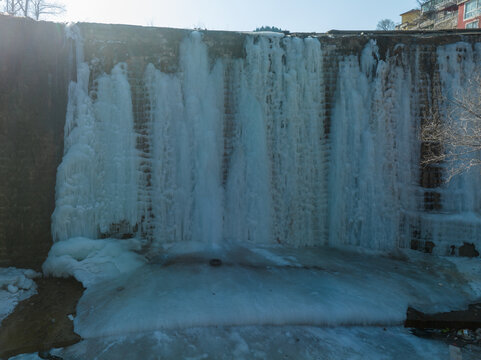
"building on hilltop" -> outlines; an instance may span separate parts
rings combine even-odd
[[[480,28],[481,10],[481,0],[465,0],[463,1],[458,1],[459,6],[458,13],[457,28],[459,29]]]
[[[458,3],[461,1],[451,0],[428,0],[421,7],[421,15],[423,19],[420,23],[420,29],[453,29],[457,28],[458,16]]]
[[[481,16],[481,0],[428,0],[423,3],[420,9],[414,9],[401,14],[402,19],[402,23],[395,28],[398,30],[426,30],[479,28]]]
[[[396,28],[398,30],[408,30],[417,29],[419,24],[419,20],[421,17],[421,10],[417,9],[412,9],[400,15],[402,17],[402,21],[401,24],[397,25]]]

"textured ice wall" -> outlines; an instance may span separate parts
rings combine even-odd
[[[379,51],[375,42],[371,41],[365,48],[360,57],[351,56],[342,61],[339,67],[338,91],[332,117],[332,140],[329,197],[330,232],[328,241],[334,245],[349,244],[378,249],[390,249],[406,245],[408,235],[405,231],[406,213],[416,209],[419,198],[414,194],[413,189],[418,181],[419,145],[415,109],[418,105],[414,98],[415,90],[410,60],[405,54],[380,61]]]
[[[149,147],[142,152],[135,147],[137,135],[133,121],[131,96],[126,65],[118,64],[109,75],[105,74],[94,80],[94,87],[88,91],[89,75],[87,64],[79,62],[77,83],[72,83],[66,129],[65,157],[58,171],[57,207],[53,217],[54,238],[62,240],[78,236],[95,238],[108,233],[112,225],[124,225],[125,229],[152,239],[154,246],[183,240],[215,245],[225,241],[313,245],[325,242],[327,231],[327,162],[323,120],[322,56],[319,40],[275,37],[246,38],[246,60],[217,61],[211,66],[206,47],[199,33],[194,32],[181,43],[179,73],[165,74],[148,65],[143,81],[148,102],[147,122]],[[148,159],[149,180],[140,167],[141,160]]]
[[[162,243],[183,240],[218,243],[224,239],[263,243],[276,241],[294,244],[312,244],[323,240],[325,209],[322,166],[325,154],[320,141],[322,137],[322,81],[320,41],[313,39],[284,39],[277,37],[248,38],[246,45],[247,59],[224,64],[219,59],[211,69],[206,48],[199,33],[194,33],[180,45],[180,75],[167,75],[149,66],[146,73],[146,82],[151,104],[151,116],[153,152],[153,183],[154,240]]]
[[[324,114],[323,57],[319,41],[315,39],[284,38],[248,37],[246,43],[247,58],[241,72],[238,108],[237,135],[234,143],[233,170],[228,180],[230,221],[227,228],[236,232],[229,236],[236,240],[274,241],[281,244],[304,245],[323,244],[327,239],[327,181],[328,149],[324,132]],[[248,219],[246,228],[242,219]]]
[[[149,64],[145,76],[145,81],[151,105],[150,118],[152,151],[152,191],[154,238],[161,243],[184,240],[193,240],[206,243],[219,243],[222,239],[224,193],[221,182],[221,172],[223,148],[223,103],[224,77],[223,65],[219,60],[211,70],[206,46],[202,43],[200,33],[193,33],[189,38],[185,39],[180,48],[180,75],[164,75]]]
[[[449,115],[456,117],[458,112],[451,101],[456,96],[467,96],[469,80],[479,71],[480,48],[467,43],[460,43],[438,46],[434,62],[423,54],[422,46],[411,45],[409,49],[400,44],[382,61],[376,44],[371,41],[359,56],[346,57],[339,66],[338,87],[332,121],[332,141],[329,192],[329,242],[334,245],[349,244],[378,249],[391,249],[395,247],[413,247],[423,249],[423,243],[428,242],[429,251],[444,255],[451,253],[451,246],[460,247],[466,242],[481,246],[481,188],[479,173],[476,168],[455,177],[449,183],[443,183],[452,164],[437,164],[439,174],[431,173],[428,181],[422,180],[420,161],[423,155],[419,134],[425,119],[437,113],[443,118]],[[480,154],[470,152],[465,156],[479,158]],[[440,179],[432,179],[436,174]]]
[[[423,106],[432,101],[433,77],[426,75],[420,48],[414,45],[398,45],[382,59],[375,41],[369,42],[360,55],[339,57],[336,93],[332,104],[326,104],[325,62],[325,55],[319,39],[287,37],[275,35],[245,36],[245,59],[211,59],[200,33],[194,32],[180,43],[178,72],[167,75],[149,64],[140,82],[146,103],[142,118],[143,134],[134,119],[127,64],[119,64],[109,73],[90,80],[88,65],[81,60],[81,39],[77,33],[78,79],[71,86],[65,134],[65,155],[57,177],[57,207],[53,216],[53,231],[56,241],[75,237],[136,236],[155,247],[182,241],[190,241],[215,246],[229,242],[266,244],[271,243],[296,246],[329,244],[334,246],[355,245],[377,249],[409,247],[412,237],[448,243],[456,234],[433,233],[435,227],[443,223],[446,211],[460,218],[469,213],[470,230],[466,238],[477,235],[479,187],[475,176],[466,175],[444,189],[423,189],[420,185],[421,144],[419,134]],[[468,44],[438,46],[438,85],[445,94],[460,86],[476,60]],[[427,190],[442,192],[443,214],[424,214]],[[464,56],[460,61],[457,55],[461,50]],[[333,116],[326,116],[328,105]]]
[[[90,71],[88,65],[82,60],[81,40],[73,28],[72,35],[77,37],[77,82],[71,82],[69,90],[69,100],[65,127],[64,156],[57,173],[56,192],[56,208],[52,216],[52,232],[55,240],[66,240],[73,237],[83,236],[93,238],[99,237],[101,233],[109,232],[111,225],[124,222],[134,225],[138,222],[137,182],[139,175],[138,169],[139,157],[135,147],[136,136],[133,130],[133,119],[130,87],[127,80],[125,64],[117,64],[110,75],[105,74],[94,80],[94,88],[89,90],[89,81]]]

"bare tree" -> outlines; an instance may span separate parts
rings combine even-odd
[[[20,11],[19,0],[5,0],[4,9],[4,10],[7,14],[12,15],[14,16],[19,15]]]
[[[31,14],[35,20],[39,20],[41,16],[46,15],[56,16],[61,14],[65,12],[66,10],[64,5],[59,3],[46,1],[47,0],[30,0],[32,5],[32,9]]]
[[[427,166],[435,164],[442,164],[445,170],[445,180],[450,181],[456,175],[481,165],[481,73],[477,72],[467,81],[464,87],[449,97],[438,96],[439,102],[438,110],[425,114],[425,121],[422,127],[421,138],[424,144],[423,165]]]
[[[31,0],[17,0],[20,11],[22,16],[28,17],[29,16],[30,4]]]
[[[378,22],[376,29],[379,30],[389,31],[395,29],[395,22],[389,19],[383,19]]]
[[[45,0],[5,0],[4,11],[9,14],[15,16],[19,16],[30,17],[38,21],[42,16],[47,15],[51,15],[53,16],[62,14],[66,11],[65,6],[62,4]]]

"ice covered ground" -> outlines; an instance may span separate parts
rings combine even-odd
[[[404,320],[409,305],[427,313],[460,309],[481,299],[481,268],[479,259],[442,258],[407,250],[386,253],[354,249],[313,248],[307,249],[262,246],[246,248],[232,245],[213,248],[194,243],[168,246],[141,262],[141,256],[130,250],[132,242],[119,243],[116,251],[104,251],[112,243],[107,240],[87,251],[85,246],[53,247],[48,261],[65,261],[65,274],[71,273],[84,280],[87,289],[79,302],[74,323],[76,332],[84,338],[82,342],[64,349],[56,349],[51,352],[66,359],[166,358],[170,359],[241,358],[342,359],[405,359],[408,352],[410,359],[449,359],[449,348],[445,343],[419,339],[400,327]],[[463,359],[480,358],[479,348],[463,354]],[[223,260],[221,266],[212,266],[208,263],[214,258]],[[37,355],[25,355],[16,359],[37,359]],[[79,247],[84,252],[74,252]]]
[[[349,252],[326,248],[303,250],[264,247],[252,249],[232,247],[186,253],[171,251],[134,271],[104,282],[95,283],[88,287],[77,306],[77,316],[74,321],[76,332],[84,338],[93,338],[105,336],[117,336],[154,330],[209,326],[292,325],[334,326],[345,325],[398,325],[404,321],[408,305],[424,311],[435,312],[461,309],[470,302],[480,300],[452,262],[410,253],[410,258],[398,252],[396,259],[356,252]],[[208,265],[211,258],[221,258],[223,266],[215,267]]]
[[[0,322],[10,314],[18,303],[19,302],[28,298],[36,293],[36,285],[33,279],[41,275],[32,270],[9,268],[0,268]]]
[[[102,246],[91,247],[88,252],[85,246],[74,246],[76,242],[60,242],[53,247],[46,265],[53,264],[58,274],[76,276],[87,288],[78,305],[74,329],[84,338],[115,336],[164,329],[210,326],[293,325],[329,326],[351,325],[399,325],[404,321],[408,305],[426,312],[438,312],[460,309],[481,298],[479,259],[440,258],[406,250],[386,253],[361,250],[353,248],[347,251],[329,248],[296,249],[283,247],[260,247],[218,246],[213,248],[194,243],[170,246],[143,263],[140,256],[128,250],[127,242],[117,241],[118,251],[103,251],[110,243],[107,239]],[[214,258],[222,259],[222,266],[212,266],[208,263]],[[43,266],[48,273],[49,266]],[[81,253],[72,250],[82,249]]]
[[[211,359],[287,359],[302,360],[313,359],[352,360],[356,359],[383,360],[421,360],[430,359],[445,360],[458,359],[450,356],[450,347],[443,342],[421,339],[410,334],[408,330],[398,327],[343,327],[329,328],[290,326],[275,327],[271,326],[250,326],[248,327],[221,327],[193,328],[181,330],[165,330],[126,336],[85,340],[68,348],[52,350],[51,354],[66,359],[95,359],[99,360],[122,359],[188,359],[192,360]],[[481,352],[476,348],[465,348],[461,350],[463,360],[474,360],[480,358]],[[15,360],[37,360],[41,358],[34,354],[27,354],[11,358]]]

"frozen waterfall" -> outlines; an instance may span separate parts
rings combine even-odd
[[[222,58],[212,59],[200,32],[193,32],[180,43],[178,70],[172,73],[164,73],[151,64],[146,67],[141,83],[145,112],[134,115],[130,72],[127,63],[118,63],[111,71],[92,78],[88,63],[82,61],[82,37],[71,28],[70,35],[77,44],[77,81],[71,83],[65,133],[65,154],[57,176],[56,202],[52,228],[56,242],[81,237],[93,239],[111,237],[137,238],[150,249],[180,242],[193,242],[215,247],[226,243],[247,244],[280,244],[288,246],[351,245],[383,250],[410,246],[413,236],[443,244],[435,250],[445,254],[448,243],[462,244],[463,238],[434,231],[435,225],[459,222],[467,229],[466,238],[477,238],[481,225],[479,176],[468,173],[445,187],[425,189],[420,182],[421,143],[419,137],[423,105],[432,100],[432,90],[436,85],[447,95],[456,88],[479,61],[479,54],[467,44],[439,45],[437,55],[439,67],[434,77],[425,74],[422,46],[398,44],[393,52],[382,55],[375,41],[368,42],[360,56],[337,54],[335,67],[325,67],[329,55],[319,38],[245,34],[245,57],[240,59]],[[426,211],[426,193],[439,193],[442,211]],[[458,62],[460,51],[466,57]],[[431,83],[437,75],[438,85]],[[330,94],[326,89],[335,86]]]

